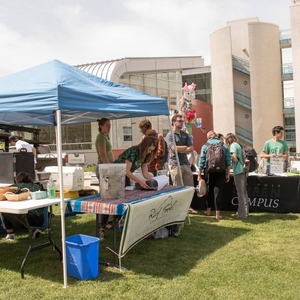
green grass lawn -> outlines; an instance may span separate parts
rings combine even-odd
[[[116,268],[100,265],[98,278],[88,281],[82,281],[68,276],[68,288],[63,288],[62,266],[57,253],[50,247],[31,253],[25,266],[25,278],[21,280],[20,267],[28,246],[28,237],[25,231],[17,231],[17,241],[13,243],[0,241],[0,276],[1,280],[0,299],[163,299],[263,299],[299,299],[300,262],[299,257],[299,243],[300,227],[299,214],[252,213],[247,220],[232,219],[231,212],[223,212],[224,220],[216,221],[212,218],[200,215],[191,215],[191,225],[185,224],[179,237],[160,240],[146,239],[131,249],[122,260],[123,272]],[[81,214],[76,216],[66,218],[66,236],[80,233],[95,236],[95,215]],[[106,240],[100,244],[100,261],[112,261],[112,253],[105,247],[112,247],[113,230],[106,230]],[[52,229],[54,239],[60,248],[60,226],[59,207],[55,207]],[[47,240],[44,232],[39,239]]]

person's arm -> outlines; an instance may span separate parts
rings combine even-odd
[[[34,147],[32,147],[32,151],[34,156],[36,157],[37,153],[36,148]]]
[[[186,139],[185,142],[186,145],[180,146],[176,146],[177,152],[180,153],[186,153],[186,154],[194,151],[193,145],[191,141],[189,136],[187,134],[185,138]],[[172,149],[174,152],[174,145],[173,145],[173,149]]]
[[[264,151],[263,154],[263,158],[268,158],[275,157],[278,155],[275,153],[270,154]]]
[[[206,159],[207,146],[205,145],[203,145],[201,149],[200,155],[198,163],[198,180],[199,182],[202,178],[202,175],[200,175],[204,172]]]
[[[126,176],[130,179],[140,184],[141,187],[144,188],[148,189],[149,187],[146,183],[146,179],[143,179],[139,178],[133,174],[130,170],[131,170],[132,162],[128,161],[130,160],[125,160],[126,168]],[[147,164],[143,164],[141,167],[143,176],[144,176],[143,167],[143,165],[145,165],[147,169],[147,173],[148,171],[148,169]],[[151,177],[149,173],[148,174],[150,177],[147,179],[152,179],[152,175]]]
[[[266,142],[265,143],[263,149],[263,158],[270,159],[268,158],[274,157],[277,155],[275,154],[270,154],[270,150],[268,145],[268,141]]]
[[[192,145],[188,147],[187,148],[183,153],[189,153],[194,151],[193,145]]]
[[[101,158],[101,161],[104,163],[110,163],[110,162],[107,156],[106,150],[106,146],[98,146],[99,153]]]
[[[177,152],[180,153],[184,153],[186,151],[188,147],[185,145],[181,146],[176,146]],[[175,151],[175,145],[172,145],[171,148],[174,153]]]
[[[236,152],[232,152],[234,153],[231,153],[231,159],[234,163],[235,162],[238,160]]]
[[[227,165],[226,172],[226,180],[224,181],[229,182],[230,180],[230,175],[231,163],[231,159],[232,159],[230,151],[226,145],[224,143],[223,148],[225,152],[226,164]],[[232,152],[235,154],[237,160],[236,152]]]
[[[226,175],[226,182],[229,182],[230,180],[230,172],[231,166],[227,166]]]
[[[148,166],[145,162],[143,165],[142,163],[141,169],[142,173],[144,177],[144,178],[148,180],[153,178],[154,177],[150,175],[148,170]]]

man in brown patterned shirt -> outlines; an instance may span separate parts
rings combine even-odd
[[[157,138],[158,142],[158,148],[157,152],[155,156],[155,159],[148,164],[148,171],[152,173],[155,177],[156,176],[158,170],[162,170],[164,166],[163,159],[166,149],[166,144],[164,139],[162,135],[157,133],[156,131],[152,129],[152,125],[149,119],[143,119],[139,124],[139,128],[141,133],[143,134],[142,139],[146,136],[153,136]]]

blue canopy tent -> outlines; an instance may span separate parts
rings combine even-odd
[[[93,122],[97,119],[103,117],[114,119],[143,116],[169,115],[168,105],[165,99],[155,97],[124,86],[107,81],[59,61],[54,60],[11,75],[0,78],[0,103],[1,107],[0,118],[0,124],[17,125],[44,125],[56,125],[56,140],[58,157],[62,157],[62,143],[61,126],[71,124]],[[61,221],[64,287],[67,287],[66,253],[65,238],[64,202],[63,193],[60,193]],[[62,161],[58,160],[60,190],[63,190]]]

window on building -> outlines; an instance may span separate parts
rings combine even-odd
[[[123,141],[130,141],[134,140],[132,138],[132,127],[128,127],[124,126],[123,129]]]
[[[169,131],[169,129],[163,129],[163,137],[167,137],[166,136]]]
[[[77,150],[92,149],[91,138],[91,123],[82,124],[66,125],[62,126],[62,150]],[[41,129],[39,137],[40,142],[46,144],[50,145],[52,151],[56,151],[56,143],[55,128],[52,126],[48,127],[38,126],[39,129]]]

